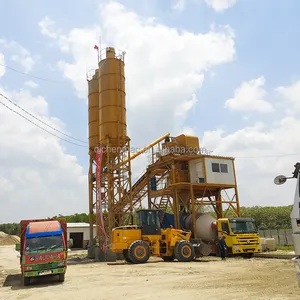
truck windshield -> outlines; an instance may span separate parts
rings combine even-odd
[[[31,238],[27,238],[26,241],[26,251],[33,251],[38,250],[51,249],[64,247],[64,245],[62,235],[58,235],[54,236],[39,237]]]
[[[255,222],[251,221],[244,221],[232,220],[234,221],[230,221],[230,224],[232,232],[237,234],[240,233],[257,233],[257,228]]]

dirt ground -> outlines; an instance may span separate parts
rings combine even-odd
[[[42,300],[51,299],[68,299],[77,300],[90,299],[104,300],[128,299],[135,300],[148,299],[161,300],[168,299],[177,300],[194,299],[211,300],[232,299],[236,300],[265,299],[275,300],[280,299],[300,299],[300,289],[297,284],[294,264],[289,260],[267,259],[257,258],[247,259],[231,258],[225,261],[221,261],[217,258],[208,258],[189,263],[169,262],[163,262],[157,259],[152,259],[149,263],[141,265],[128,265],[123,262],[109,263],[95,263],[68,265],[65,283],[58,283],[55,278],[42,278],[28,287],[23,287],[20,283],[19,260],[13,246],[1,246],[0,251],[0,299],[38,299]]]

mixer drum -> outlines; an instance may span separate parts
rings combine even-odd
[[[208,215],[200,213],[196,215],[196,228],[197,238],[199,238],[203,240],[204,241],[212,242],[216,239],[217,235],[217,234],[216,230],[212,228],[212,223],[216,222],[215,218],[209,215]],[[193,230],[192,219],[192,215],[189,215],[185,220],[185,225],[187,229],[191,230],[194,234]]]

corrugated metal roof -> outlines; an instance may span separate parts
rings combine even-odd
[[[86,228],[84,227],[89,227],[89,223],[67,223],[67,227],[70,228],[75,228],[82,227]],[[94,227],[96,226],[95,224]]]

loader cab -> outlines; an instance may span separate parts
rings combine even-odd
[[[160,214],[160,210],[152,210],[142,209],[144,210],[139,210],[137,213],[138,221],[138,225],[141,229],[142,233],[142,235],[161,235],[160,218],[159,219]]]

